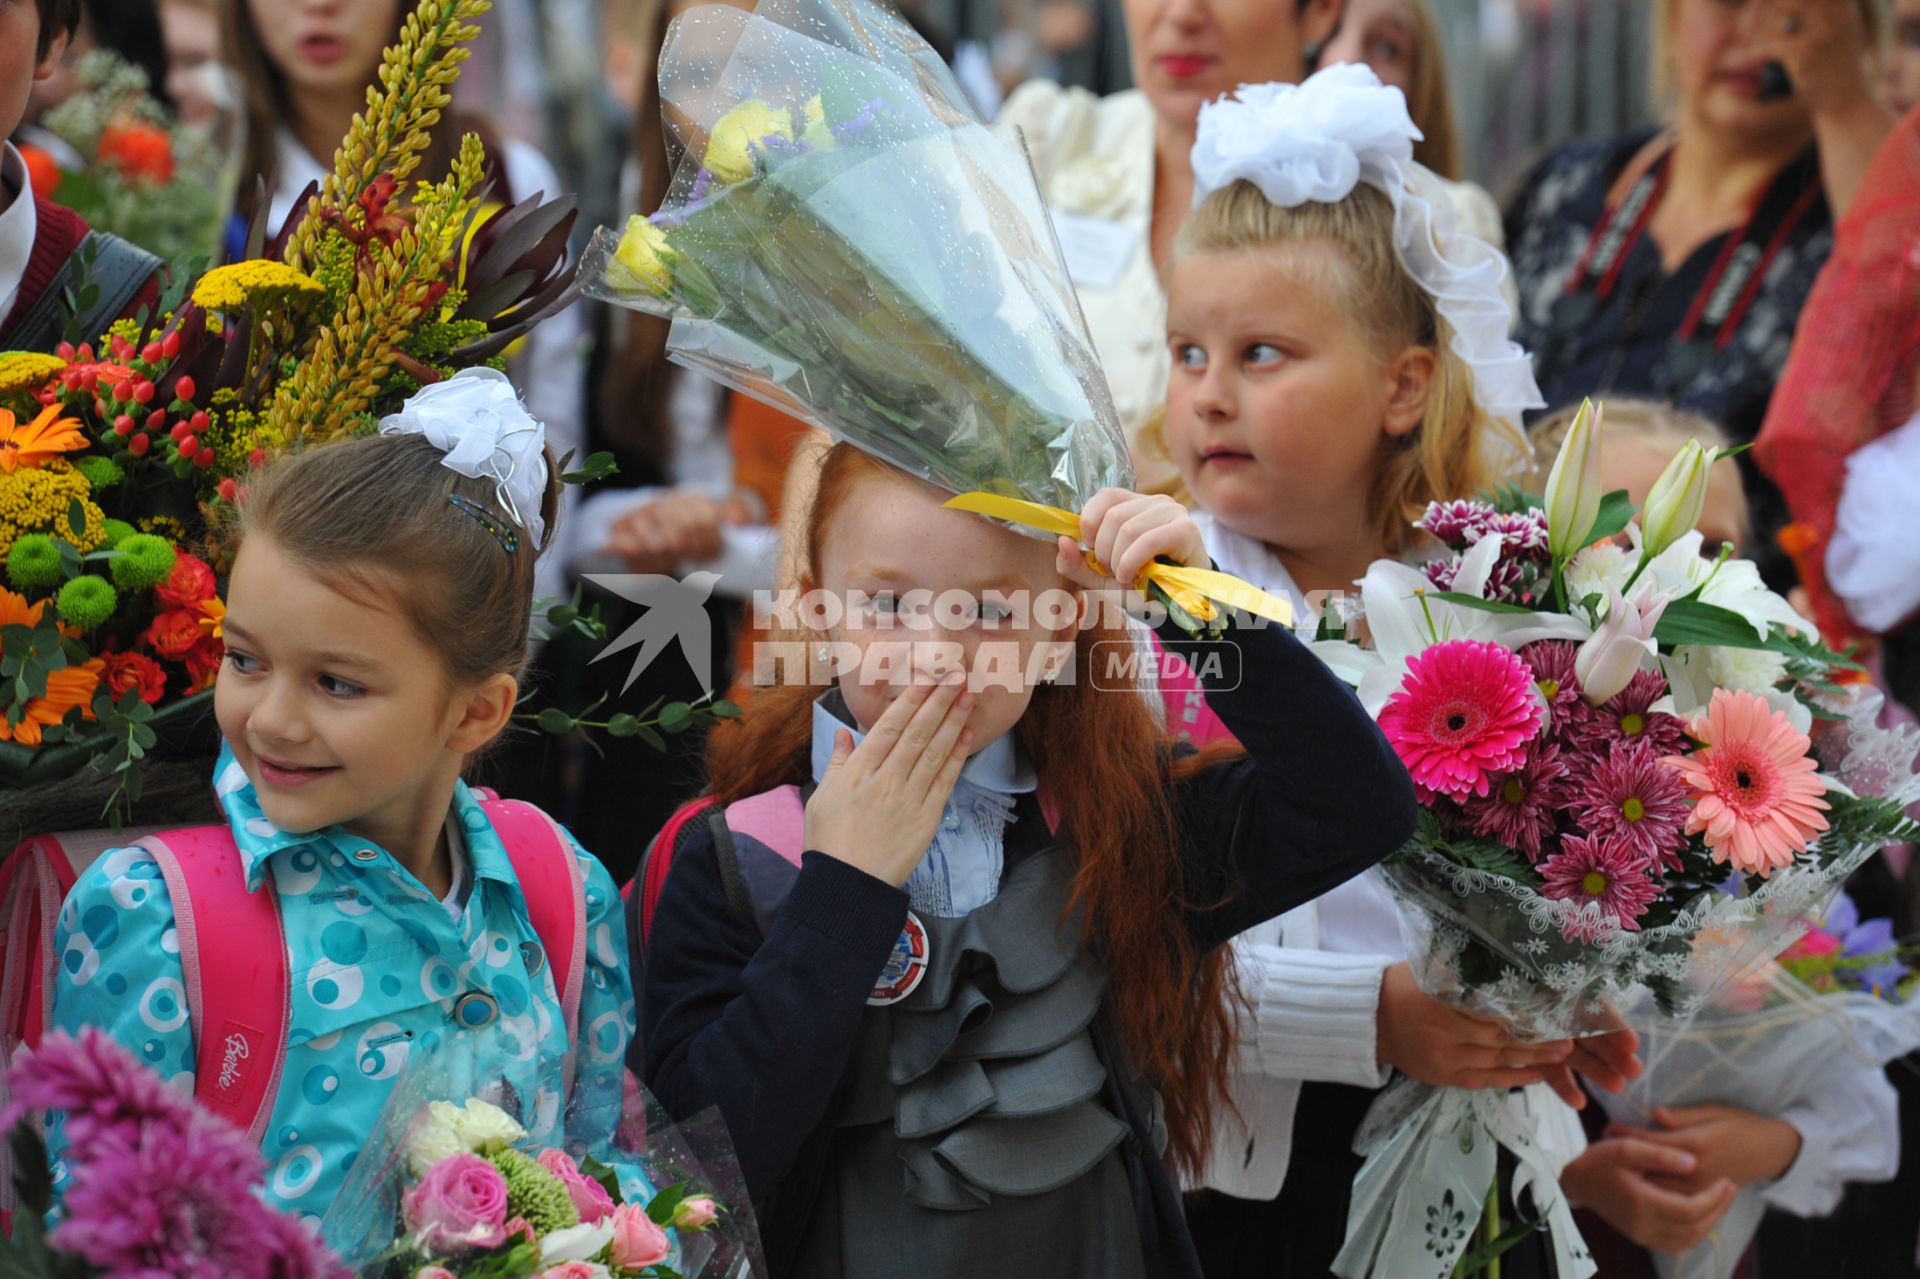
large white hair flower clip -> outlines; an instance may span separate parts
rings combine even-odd
[[[1456,228],[1452,201],[1441,178],[1413,160],[1413,143],[1421,139],[1400,90],[1383,85],[1371,69],[1357,64],[1335,64],[1300,83],[1243,85],[1233,94],[1201,107],[1193,159],[1196,204],[1236,180],[1250,181],[1276,206],[1339,202],[1363,181],[1384,191],[1393,203],[1395,247],[1405,269],[1430,295],[1453,331],[1452,348],[1473,371],[1476,400],[1489,414],[1518,427],[1522,411],[1544,405],[1527,354],[1508,337],[1512,317],[1501,287],[1509,267],[1500,250]]]

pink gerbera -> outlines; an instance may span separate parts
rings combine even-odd
[[[1526,745],[1537,733],[1540,713],[1533,699],[1529,669],[1511,652],[1493,643],[1459,640],[1433,646],[1409,660],[1406,678],[1379,715],[1379,724],[1417,784],[1438,793],[1454,796],[1489,793],[1489,774],[1514,770],[1524,761]]]
[[[1646,863],[1662,861],[1678,870],[1684,840],[1682,829],[1688,817],[1685,786],[1670,768],[1665,767],[1649,742],[1633,741],[1609,752],[1581,761],[1579,787],[1570,804],[1585,831],[1620,844]]]
[[[1617,842],[1596,837],[1568,836],[1561,840],[1560,850],[1540,866],[1545,897],[1578,902],[1583,908],[1562,922],[1562,932],[1568,941],[1595,941],[1611,924],[1628,931],[1638,931],[1638,920],[1660,891],[1648,872],[1648,863]]]
[[[1751,692],[1716,689],[1705,714],[1694,719],[1691,734],[1705,745],[1691,755],[1669,756],[1664,762],[1679,773],[1695,803],[1685,829],[1689,834],[1702,833],[1716,863],[1731,862],[1739,871],[1765,876],[1789,864],[1828,823],[1821,810],[1828,808],[1808,739],[1762,697]]]
[[[1689,748],[1685,721],[1674,715],[1653,709],[1653,704],[1667,693],[1666,679],[1657,671],[1638,671],[1620,693],[1597,708],[1582,703],[1572,708],[1563,735],[1574,747],[1602,754],[1621,745],[1643,741],[1649,743],[1656,755],[1674,754]]]
[[[1564,780],[1568,771],[1557,746],[1544,742],[1536,743],[1518,770],[1492,779],[1489,795],[1462,800],[1462,811],[1472,832],[1495,840],[1520,850],[1533,862],[1540,860],[1542,840],[1555,832],[1555,812],[1564,802]]]

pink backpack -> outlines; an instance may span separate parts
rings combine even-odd
[[[174,907],[187,1004],[196,1046],[195,1099],[261,1141],[279,1089],[289,1032],[290,994],[286,940],[271,876],[260,893],[247,892],[237,847],[226,825],[179,830],[92,831],[34,836],[0,863],[0,1070],[22,1049],[35,1049],[51,1026],[55,924],[62,903],[81,873],[108,848],[138,845],[157,861]],[[570,1041],[563,1076],[571,1089],[585,959],[585,889],[572,848],[550,817],[537,807],[481,792],[482,806],[505,847],[526,898],[531,923],[552,963]]]

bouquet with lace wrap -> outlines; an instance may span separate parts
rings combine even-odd
[[[981,490],[1077,511],[1102,486],[1130,486],[1132,464],[1028,159],[984,128],[944,64],[897,15],[860,0],[769,0],[752,13],[718,5],[695,8],[673,23],[660,58],[660,88],[672,149],[685,151],[662,209],[619,230],[599,229],[583,259],[580,278],[589,295],[671,319],[670,356],[957,494]]]
[[[1728,548],[1703,558],[1697,521],[1714,453],[1691,443],[1674,458],[1638,514],[1623,492],[1598,491],[1603,411],[1585,406],[1553,468],[1545,500],[1434,503],[1418,523],[1454,553],[1418,569],[1376,562],[1360,584],[1370,646],[1322,641],[1321,654],[1353,682],[1416,780],[1425,808],[1415,837],[1380,870],[1399,902],[1414,975],[1429,994],[1505,1021],[1520,1038],[1547,1040],[1610,1032],[1629,1014],[1681,1023],[1794,941],[1847,874],[1883,845],[1913,838],[1902,808],[1920,794],[1912,765],[1920,739],[1874,727],[1879,700],[1851,681],[1855,670]],[[1433,1113],[1415,1111],[1391,1132],[1375,1132],[1374,1197],[1359,1196],[1341,1274],[1402,1274],[1372,1265],[1407,1224],[1389,1228],[1390,1215],[1415,1210],[1402,1191],[1413,1183],[1378,1176],[1383,1161],[1409,1169],[1431,1149],[1411,1136]],[[1554,1223],[1562,1275],[1591,1273],[1591,1264]],[[1535,1204],[1548,1213],[1559,1193],[1536,1180]]]

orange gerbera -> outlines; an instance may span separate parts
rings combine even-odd
[[[22,595],[0,588],[0,626],[20,625],[32,628],[37,627],[49,601],[43,600],[31,603]]]
[[[0,742],[14,741],[25,747],[39,747],[45,728],[62,722],[70,710],[77,707],[83,708],[83,719],[94,720],[91,704],[104,668],[104,659],[96,658],[82,665],[64,668],[49,674],[46,695],[28,702],[19,723],[12,723],[10,714],[0,712]]]
[[[1765,699],[1748,691],[1716,689],[1705,714],[1694,719],[1690,732],[1704,747],[1690,755],[1666,757],[1665,762],[1680,773],[1694,803],[1686,828],[1687,834],[1702,833],[1716,863],[1731,863],[1740,871],[1765,876],[1788,865],[1828,823],[1821,810],[1829,808],[1807,735],[1796,730],[1783,712],[1774,711]]]
[[[59,417],[63,407],[57,403],[46,406],[31,422],[21,425],[12,410],[0,408],[0,471],[11,474],[21,467],[36,469],[49,459],[86,447],[88,442],[77,419]]]

